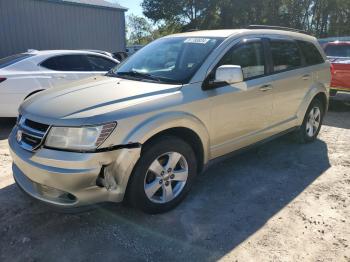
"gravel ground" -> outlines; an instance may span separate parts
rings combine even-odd
[[[195,261],[350,261],[350,96],[343,96],[348,102],[333,101],[318,141],[307,145],[294,144],[288,135],[269,143],[236,156],[231,156],[215,164],[199,177],[190,194],[178,208],[166,214],[149,216],[122,205],[107,205],[88,212],[77,214],[59,214],[26,197],[13,183],[11,168],[11,159],[7,146],[7,137],[13,121],[2,119],[0,126],[0,261]]]

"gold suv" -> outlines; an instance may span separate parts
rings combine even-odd
[[[181,202],[193,184],[196,174],[204,170],[209,161],[228,153],[293,130],[301,142],[312,142],[318,135],[328,104],[328,97],[331,75],[329,62],[315,38],[289,29],[283,30],[256,27],[252,29],[201,31],[172,35],[157,40],[143,48],[104,76],[98,76],[41,92],[26,100],[20,107],[18,121],[11,134],[9,142],[13,159],[13,173],[18,186],[33,197],[57,207],[70,208],[107,201],[119,202],[126,198],[133,206],[150,213],[165,212]]]

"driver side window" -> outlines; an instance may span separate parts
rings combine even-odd
[[[244,43],[234,47],[226,53],[219,63],[217,67],[224,65],[239,65],[242,67],[243,75],[245,80],[265,75],[266,70],[265,65],[265,59],[263,46],[262,42],[252,42],[250,43]]]

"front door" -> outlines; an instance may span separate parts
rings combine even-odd
[[[261,39],[250,39],[237,44],[226,53],[215,68],[224,65],[241,65],[244,78],[244,82],[221,87],[208,91],[212,104],[211,116],[212,120],[211,130],[212,144],[211,152],[212,157],[216,157],[253,143],[264,138],[264,130],[270,125],[273,100],[272,88],[273,89],[271,76],[268,76],[267,62],[264,45]]]

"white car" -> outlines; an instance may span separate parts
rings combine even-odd
[[[28,97],[42,90],[66,83],[71,81],[78,80],[92,76],[104,74],[114,67],[120,62],[110,56],[92,51],[57,50],[43,51],[32,50],[25,53],[18,54],[0,59],[0,117],[16,117],[19,105]]]

